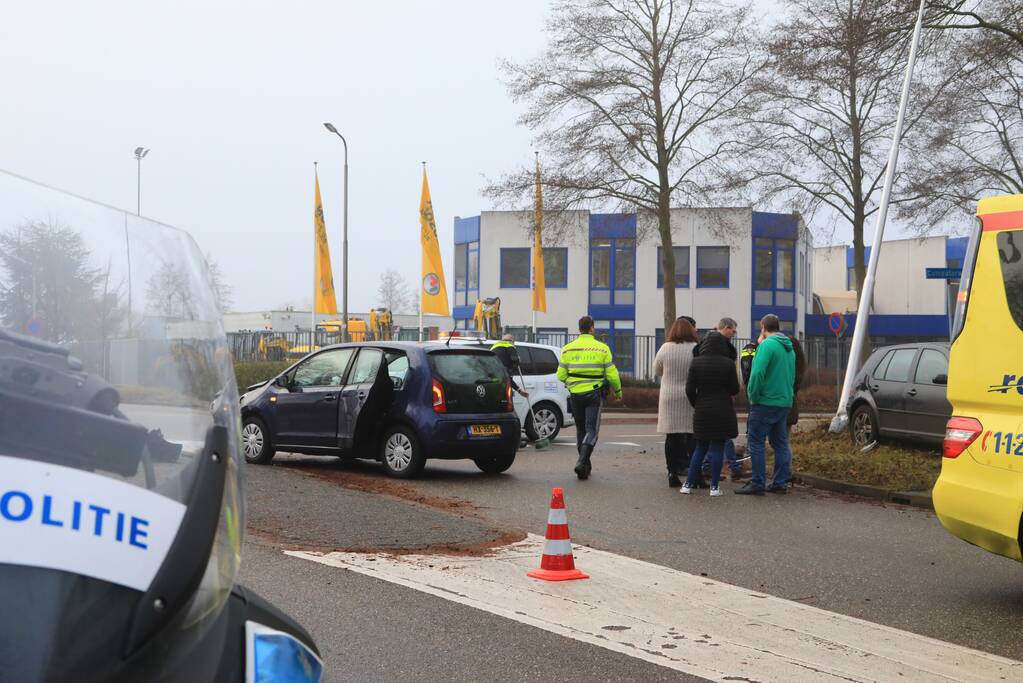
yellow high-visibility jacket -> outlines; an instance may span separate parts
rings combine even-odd
[[[616,396],[621,396],[622,389],[619,373],[613,361],[612,354],[608,346],[597,340],[591,334],[583,334],[563,347],[557,376],[566,386],[571,394],[581,394],[600,389],[606,379]]]

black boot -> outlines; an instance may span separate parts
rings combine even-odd
[[[681,481],[678,473],[681,471],[678,461],[680,459],[676,456],[669,454],[666,448],[665,458],[669,487],[673,488],[677,488],[681,486]]]
[[[591,471],[590,457],[593,447],[584,443],[580,448],[579,457],[575,466],[574,470],[580,480],[587,479]]]

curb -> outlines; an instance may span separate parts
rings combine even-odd
[[[854,495],[881,501],[933,510],[933,503],[930,491],[908,492],[894,491],[878,487],[833,480],[804,473],[793,473],[793,479],[801,483],[818,489]]]

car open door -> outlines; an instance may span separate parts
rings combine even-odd
[[[363,347],[356,358],[346,384],[341,394],[341,410],[337,434],[337,443],[344,449],[357,451],[372,445],[365,437],[371,436],[371,428],[390,405],[393,394],[394,385],[384,361],[384,350],[372,347]]]
[[[288,376],[289,386],[277,391],[273,409],[274,437],[278,447],[299,446],[325,448],[336,447],[335,436],[338,424],[338,399],[343,386],[346,369],[354,352],[354,348],[342,348],[323,351],[302,361]]]

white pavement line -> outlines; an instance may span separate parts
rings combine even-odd
[[[576,546],[576,566],[591,575],[592,579],[552,583],[527,578],[526,572],[538,566],[544,539],[531,534],[526,540],[497,550],[487,557],[402,556],[286,551],[288,555],[356,572],[410,588],[685,673],[714,680],[795,681],[1003,681],[1023,678],[1023,663],[832,612],[611,553]]]
[[[609,441],[604,443],[607,445],[626,446],[634,447],[638,447],[641,445],[637,443],[621,441],[622,442],[614,441]]]

